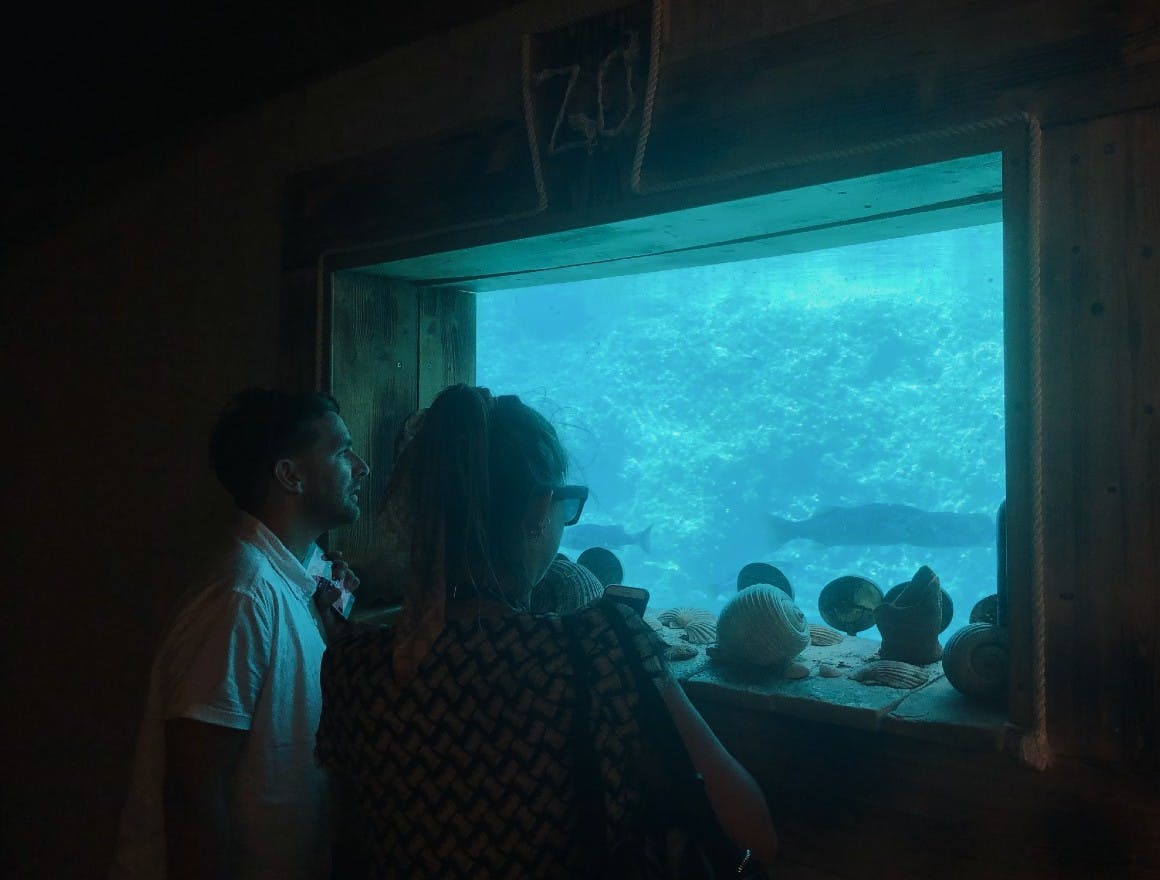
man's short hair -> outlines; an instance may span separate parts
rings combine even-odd
[[[319,435],[316,422],[330,412],[338,415],[339,407],[334,398],[327,393],[291,392],[260,388],[248,388],[233,395],[222,411],[212,431],[209,448],[210,462],[219,481],[233,497],[238,507],[253,514],[262,504],[277,460],[298,455],[316,442]]]

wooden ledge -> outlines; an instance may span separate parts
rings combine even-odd
[[[697,655],[691,659],[669,663],[672,672],[695,704],[713,703],[758,713],[788,716],[869,731],[884,731],[957,747],[1002,750],[1009,727],[1006,713],[1002,708],[971,701],[954,689],[945,678],[940,661],[926,667],[931,678],[919,688],[903,689],[864,684],[849,678],[849,674],[876,657],[880,642],[848,636],[835,646],[808,646],[796,660],[809,670],[810,676],[792,681],[770,670],[732,665],[708,657],[704,646],[697,646]],[[353,611],[352,621],[369,625],[391,625],[402,611],[399,606]],[[660,628],[658,633],[667,644],[687,646],[676,629]],[[837,678],[822,677],[818,670],[824,662],[841,673]]]
[[[880,642],[848,636],[835,646],[808,646],[795,661],[809,670],[809,677],[793,680],[770,670],[737,666],[709,658],[702,647],[693,659],[671,662],[671,668],[694,704],[715,703],[760,713],[772,713],[870,731],[884,731],[965,748],[1002,749],[1008,727],[1004,709],[977,703],[956,691],[946,679],[940,662],[926,666],[931,678],[918,688],[906,689],[864,684],[848,677],[850,673],[876,658]],[[839,677],[822,677],[818,672],[823,662],[839,672]],[[674,630],[660,633],[669,644],[680,644]]]

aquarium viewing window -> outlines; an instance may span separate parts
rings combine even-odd
[[[518,393],[554,421],[574,461],[574,480],[588,483],[591,493],[581,522],[565,530],[562,551],[574,559],[589,546],[604,546],[621,558],[625,582],[649,589],[651,610],[685,606],[717,612],[736,589],[738,571],[749,562],[769,562],[785,574],[806,617],[820,623],[819,592],[829,582],[846,574],[868,578],[885,592],[927,564],[936,572],[955,607],[946,635],[965,625],[974,603],[995,592],[996,552],[994,517],[1005,488],[1002,224],[993,223],[765,258],[491,292],[477,299],[477,381],[498,391]]]
[[[604,547],[620,557],[624,583],[650,591],[649,612],[684,606],[717,613],[736,591],[740,569],[754,562],[772,564],[788,578],[798,605],[812,623],[823,621],[818,599],[828,583],[845,576],[865,577],[885,593],[929,565],[954,607],[941,640],[965,625],[975,604],[996,592],[996,514],[1007,492],[1003,153],[993,152],[585,228],[380,263],[362,270],[422,286],[475,292],[476,381],[500,393],[517,393],[552,419],[572,457],[572,481],[590,486],[582,521],[565,530],[561,551],[574,560],[590,547]]]

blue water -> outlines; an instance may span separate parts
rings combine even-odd
[[[929,564],[954,602],[956,615],[943,640],[966,622],[974,602],[995,591],[995,542],[974,547],[831,546],[799,538],[774,549],[768,515],[802,521],[824,507],[896,502],[929,511],[994,514],[1005,493],[1002,284],[1002,226],[995,224],[794,255],[478,295],[477,381],[498,393],[518,393],[555,423],[573,461],[572,480],[586,482],[592,491],[582,522],[620,525],[631,534],[652,526],[650,552],[632,544],[616,551],[625,569],[624,581],[651,591],[650,611],[686,604],[717,611],[734,591],[738,569],[750,561],[769,561],[787,574],[806,618],[819,622],[818,593],[833,578],[853,573],[873,580],[884,592]],[[566,529],[562,551],[574,559],[585,546],[572,546]]]

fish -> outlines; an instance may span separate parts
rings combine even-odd
[[[857,506],[824,508],[807,519],[795,521],[768,514],[769,533],[775,549],[794,539],[806,539],[828,546],[873,546],[907,545],[923,547],[958,547],[987,545],[995,540],[995,523],[986,514],[927,511],[907,505],[888,503],[876,503]]]
[[[628,545],[637,545],[649,553],[652,525],[639,532],[631,533],[618,524],[609,525],[585,523],[581,523],[565,528],[561,543],[570,547],[581,547],[585,548],[597,546],[612,550],[620,549]]]

